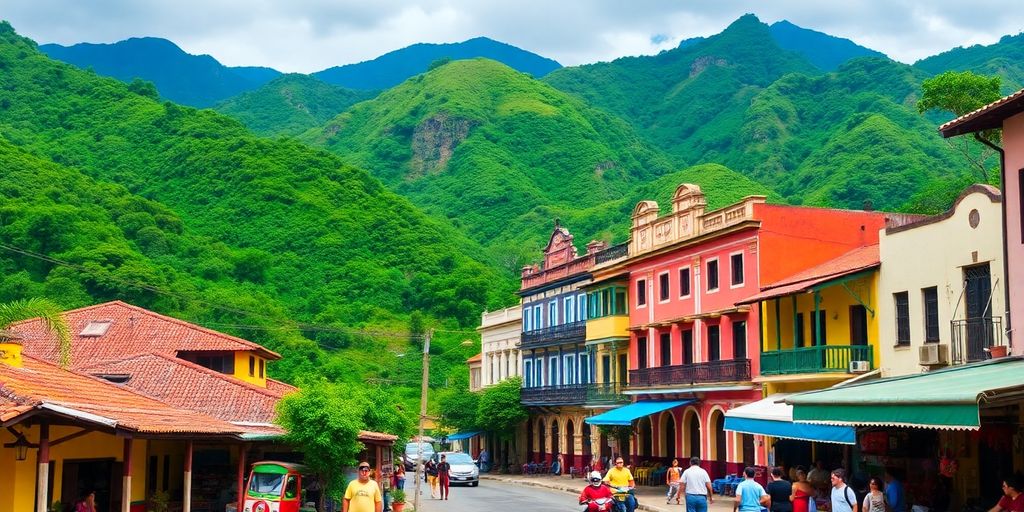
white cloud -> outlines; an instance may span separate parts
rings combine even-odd
[[[227,65],[266,65],[285,71],[308,72],[367,59],[418,42],[455,42],[482,35],[495,38],[571,65],[631,55],[650,54],[672,47],[681,39],[715,34],[744,13],[752,12],[768,23],[786,18],[797,25],[848,38],[907,63],[961,45],[994,43],[1002,35],[1024,31],[1024,15],[1011,0],[980,0],[972,1],[850,0],[842,3],[817,0],[674,2],[655,0],[577,0],[549,1],[423,0],[415,3],[396,0],[357,1],[353,0],[124,0],[5,0],[3,15],[21,33],[43,43],[112,42],[134,36],[155,36],[170,39],[191,53],[208,53]]]

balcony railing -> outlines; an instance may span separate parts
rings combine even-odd
[[[849,372],[851,361],[866,361],[869,368],[873,368],[872,346],[830,345],[826,345],[765,352],[761,353],[761,375],[775,375],[805,373],[820,373]]]
[[[630,402],[630,398],[622,393],[623,385],[615,381],[610,383],[597,383],[588,385],[586,395],[586,403],[589,405],[615,404]]]
[[[623,243],[606,249],[596,253],[595,256],[595,264],[599,264],[627,257],[628,253],[628,243]]]
[[[1001,317],[994,317],[990,318],[982,317],[951,321],[953,357],[953,362],[960,364],[985,360],[989,358],[989,354],[985,349],[995,346],[1003,345],[1003,331]]]
[[[521,333],[521,338],[520,349],[536,348],[567,343],[580,342],[584,342],[586,338],[586,321],[579,321],[526,332]]]
[[[569,384],[567,385],[561,385],[534,387],[525,387],[521,389],[521,403],[525,405],[582,405],[586,400],[589,384]]]
[[[630,370],[630,387],[646,387],[658,385],[733,382],[750,380],[750,359],[734,359],[708,362]]]

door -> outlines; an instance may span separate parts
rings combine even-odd
[[[61,487],[61,502],[72,505],[84,498],[87,492],[95,492],[96,512],[111,512],[120,510],[122,464],[111,460],[65,460],[63,464]]]
[[[607,354],[601,355],[601,366],[603,383],[610,383],[615,382],[614,378],[615,378],[611,371],[611,357]]]
[[[865,346],[868,344],[867,325],[867,315],[866,308],[861,305],[850,306],[850,343],[854,346]]]
[[[992,316],[991,303],[991,281],[989,263],[964,268],[964,293],[966,320],[967,357],[969,361],[976,361],[986,359],[986,354],[984,349],[992,345],[991,320]]]

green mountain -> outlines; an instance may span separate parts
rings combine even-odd
[[[619,116],[633,125],[640,134],[682,162],[690,164],[719,161],[721,155],[730,152],[734,133],[740,129],[746,107],[754,96],[783,75],[794,72],[817,74],[817,68],[802,56],[782,49],[775,41],[767,26],[752,15],[744,15],[721,33],[691,45],[651,56],[622,58],[614,61],[558,70],[547,76],[544,80],[559,89],[578,95],[589,103]]]
[[[245,302],[251,311],[265,308],[254,296],[261,293],[280,298],[288,318],[346,329],[356,325],[403,325],[410,311],[421,310],[428,315],[464,325],[475,325],[483,306],[507,301],[514,284],[508,274],[499,274],[480,263],[480,247],[443,222],[429,217],[404,199],[389,191],[371,176],[329,154],[292,141],[259,139],[237,122],[216,112],[154,101],[152,88],[133,88],[51,60],[36,50],[34,43],[16,35],[9,24],[0,24],[0,136],[23,152],[86,175],[97,182],[119,184],[134,194],[160,203],[181,221],[162,220],[154,214],[131,220],[147,240],[139,243],[158,254],[188,249],[159,231],[178,228],[240,252],[244,257],[229,252],[180,266],[207,280],[237,279],[253,290],[225,303]],[[94,265],[115,270],[127,261],[117,251],[101,245],[85,266]],[[36,244],[34,250],[65,259],[88,249],[71,245],[56,247]],[[161,272],[124,271],[145,283],[162,278]],[[53,268],[44,264],[30,280],[44,282]],[[187,303],[180,307],[218,313],[206,304]],[[317,336],[344,338],[330,331]],[[108,296],[90,293],[98,301]]]
[[[833,36],[820,32],[798,26],[786,20],[782,20],[772,24],[768,29],[778,45],[787,50],[793,51],[803,56],[820,69],[826,71],[833,71],[846,62],[854,58],[863,57],[887,57],[880,52],[863,47],[847,39]]]
[[[40,49],[52,58],[92,70],[101,75],[113,77],[125,82],[139,78],[154,83],[162,97],[183,104],[198,107],[208,107],[221,100],[258,87],[280,73],[270,68],[256,67],[231,68],[223,65],[209,55],[190,55],[172,42],[162,38],[144,37],[130,39],[110,44],[81,43],[70,46],[54,44],[40,45]]]
[[[579,210],[617,200],[636,186],[668,173],[672,167],[662,154],[648,147],[624,122],[528,76],[489,59],[453,61],[411,79],[369,101],[359,103],[318,130],[308,132],[302,138],[337,153],[348,162],[371,171],[393,189],[429,211],[450,219],[472,237],[490,248],[492,256],[512,270],[537,257],[537,251],[546,241],[546,227],[557,216],[576,231],[579,241],[607,227],[579,230],[568,219],[577,218]]]
[[[214,109],[237,119],[257,134],[266,135],[297,135],[310,129],[322,125],[354,104],[374,96],[376,92],[351,90],[328,84],[308,75],[296,74],[284,74],[253,91],[246,92],[217,104]]]
[[[913,65],[932,74],[938,74],[948,70],[963,71],[972,71],[976,73],[988,75],[1000,75],[1003,79],[1003,91],[1008,94],[1024,87],[1024,33],[1003,36],[998,43],[991,45],[976,45],[968,47],[959,47],[918,61]]]

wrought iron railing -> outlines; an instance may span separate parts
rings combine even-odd
[[[668,384],[684,384],[743,381],[750,380],[750,359],[732,359],[698,363],[630,370],[630,387],[643,387]]]
[[[560,385],[533,387],[525,387],[521,389],[521,398],[520,402],[525,405],[581,405],[586,401],[589,384],[569,384],[567,385]]]
[[[1001,317],[982,317],[951,321],[952,336],[953,362],[959,364],[985,360],[989,358],[988,348],[1003,345],[1003,331]]]
[[[626,403],[630,402],[630,398],[622,393],[623,385],[617,382],[612,382],[608,383],[597,383],[588,385],[586,397],[586,403],[593,405]]]
[[[764,375],[773,375],[803,373],[818,373],[849,372],[851,361],[866,361],[869,369],[873,369],[872,346],[825,345],[782,350],[762,352],[760,357],[761,365],[760,373]]]
[[[581,342],[585,341],[586,337],[586,321],[579,321],[521,333],[521,338],[520,349],[527,349],[560,344],[564,343]]]
[[[610,247],[595,254],[595,264],[599,264],[627,257],[628,253],[628,242]]]

